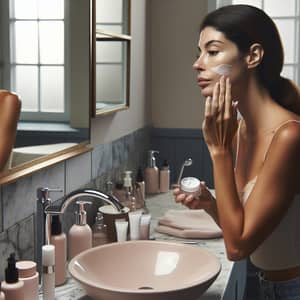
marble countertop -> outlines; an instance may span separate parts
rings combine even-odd
[[[212,253],[219,259],[222,266],[221,272],[216,280],[205,293],[201,298],[201,300],[221,300],[228,282],[233,263],[229,261],[226,257],[223,239],[221,238],[216,239],[193,239],[196,245]],[[175,203],[171,192],[155,195],[147,198],[146,200],[147,206],[152,216],[151,227],[151,236],[157,240],[186,241],[186,240],[163,234],[156,232],[155,229],[159,218],[163,216],[166,211],[170,209],[184,209],[184,207],[180,204]],[[92,299],[85,295],[84,291],[76,281],[72,278],[68,277],[66,284],[60,287],[57,287],[55,291],[55,299],[62,300],[88,300]],[[42,299],[42,293],[39,298]]]

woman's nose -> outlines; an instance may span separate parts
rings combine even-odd
[[[204,70],[203,64],[202,63],[200,58],[199,56],[193,64],[193,68],[196,70],[202,70],[200,71]]]

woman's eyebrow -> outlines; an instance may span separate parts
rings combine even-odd
[[[209,40],[209,41],[205,43],[204,48],[206,48],[210,46],[211,44],[216,43],[224,44],[225,43],[219,40]],[[200,46],[197,46],[198,50],[201,51],[201,50]]]
[[[213,43],[219,43],[223,44],[225,43],[219,40],[209,40],[209,41],[205,43],[204,47],[206,48]]]

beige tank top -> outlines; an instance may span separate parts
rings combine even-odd
[[[280,270],[298,266],[300,266],[300,195],[295,195],[294,199],[291,204],[287,212],[281,221],[271,234],[263,241],[261,245],[257,247],[255,251],[250,255],[250,259],[254,265],[263,270]],[[240,199],[245,206],[245,204],[255,185],[257,179],[257,175],[253,179],[248,182],[240,193]],[[280,125],[274,132],[274,135],[278,129],[287,123],[295,121],[300,123],[298,120],[290,120]],[[238,156],[239,144],[239,133],[238,131],[237,140],[237,154]],[[266,157],[268,150],[265,156]]]

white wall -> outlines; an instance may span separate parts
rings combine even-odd
[[[131,18],[131,33],[132,37],[131,48],[131,74],[130,97],[130,108],[127,110],[118,112],[112,115],[102,117],[98,117],[91,120],[91,144],[94,145],[110,142],[136,130],[145,126],[150,123],[150,117],[147,113],[146,88],[146,7],[146,0],[131,0],[131,7],[132,11]]]
[[[203,117],[204,102],[202,97],[196,84],[196,72],[192,69],[192,65],[196,57],[199,31],[199,27],[202,19],[207,12],[207,0],[151,0],[150,20],[151,40],[151,77],[150,88],[151,94],[150,99],[152,110],[152,123],[154,127],[167,128],[200,128]]]

